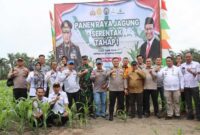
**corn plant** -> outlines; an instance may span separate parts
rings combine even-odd
[[[117,118],[124,120],[125,123],[127,120],[127,114],[125,110],[117,110]]]
[[[48,115],[50,111],[50,107],[49,103],[39,103],[40,106],[43,114],[43,122],[45,130],[47,129],[47,121]]]
[[[72,128],[75,128],[79,126],[80,127],[82,127],[81,119],[80,119],[82,115],[83,114],[78,112],[81,110],[77,110],[77,104],[81,104],[79,103],[75,103],[73,99],[73,103],[70,110],[68,107],[67,110],[66,110],[68,114],[69,121],[68,122],[68,126]]]
[[[18,130],[19,134],[23,134],[24,131],[26,126],[27,120],[30,127],[30,122],[32,119],[33,112],[32,105],[32,101],[29,97],[28,99],[21,100],[20,99],[16,105],[16,108],[15,108],[17,116],[19,120],[19,124],[20,122]]]
[[[183,135],[183,132],[181,128],[179,128],[177,134],[178,135]]]
[[[158,131],[155,129],[153,129],[153,133],[156,135],[159,135]]]

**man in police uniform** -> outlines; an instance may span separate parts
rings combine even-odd
[[[92,70],[93,70],[91,66],[89,66],[88,61],[88,56],[84,55],[86,56],[82,56],[82,64],[78,69],[78,75],[80,78],[80,82],[79,80],[81,92],[80,96],[81,100],[82,103],[87,104],[88,102],[88,106],[90,106],[89,110],[90,116],[93,115],[93,107],[91,106],[93,102],[93,91],[92,82],[90,78]]]
[[[62,31],[63,43],[62,43],[58,46],[56,48],[56,57],[59,62],[63,56],[65,56],[70,60],[74,60],[75,64],[75,68],[77,71],[77,67],[80,66],[81,60],[81,55],[79,47],[75,45],[75,44],[71,42],[71,38],[72,34],[71,31],[72,27],[72,23],[70,21],[66,20],[63,23],[62,21],[61,27]]]

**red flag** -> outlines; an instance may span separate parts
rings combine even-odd
[[[163,0],[162,0],[161,5],[161,9],[166,10],[167,10],[165,1]]]
[[[50,20],[53,21],[53,18],[51,10],[50,12],[49,10]]]
[[[171,49],[171,47],[167,41],[168,40],[161,40],[162,49]]]

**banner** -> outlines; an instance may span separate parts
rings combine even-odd
[[[160,28],[159,19],[159,0],[131,0],[127,1],[104,2],[92,3],[72,3],[56,4],[54,5],[55,19],[56,48],[56,57],[59,62],[62,56],[66,56],[70,59],[73,59],[78,66],[81,62],[81,56],[86,55],[88,56],[90,60],[94,62],[96,58],[102,58],[104,62],[104,66],[107,68],[111,66],[111,62],[113,57],[118,57],[123,60],[123,57],[127,57],[131,60],[135,60],[137,55],[140,54],[145,58],[149,57],[154,58],[161,56],[161,51],[159,39]],[[151,43],[150,47],[147,46]]]

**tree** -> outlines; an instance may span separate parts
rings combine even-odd
[[[7,59],[3,58],[0,58],[0,80],[8,78],[7,77],[7,75],[10,69],[10,67]]]
[[[46,60],[48,65],[50,65],[51,62],[56,60],[55,57],[55,55],[53,51],[49,52],[50,54],[50,56],[49,54],[47,59],[48,60]]]
[[[194,48],[192,48],[182,51],[181,52],[184,57],[186,53],[189,52],[192,54],[194,62],[195,61],[196,61],[200,62],[200,50],[198,50]]]
[[[189,48],[191,49],[188,49],[180,51],[180,53],[177,53],[171,50],[170,49],[170,54],[173,58],[175,63],[175,60],[177,55],[181,55],[183,57],[183,61],[185,61],[185,55],[188,51],[189,52],[192,54],[194,62],[195,61],[200,62],[200,50],[198,50],[194,48]]]

